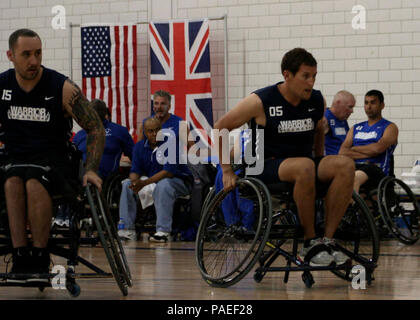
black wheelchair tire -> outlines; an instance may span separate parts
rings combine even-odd
[[[198,231],[195,245],[196,261],[203,279],[211,286],[224,288],[231,286],[239,281],[248,274],[258,260],[264,248],[268,238],[271,227],[272,212],[270,194],[266,186],[260,180],[253,178],[246,178],[237,180],[237,186],[245,185],[251,188],[256,193],[258,200],[258,207],[259,217],[256,219],[258,222],[251,246],[246,253],[244,258],[234,267],[225,274],[221,275],[213,275],[208,273],[204,259],[205,252],[204,245],[207,229],[215,210],[217,206],[227,194],[222,190],[211,198],[204,211]]]
[[[114,241],[120,241],[118,235],[114,233],[112,228],[113,224],[111,224],[107,221],[109,218],[106,213],[108,211],[103,209],[108,207],[102,196],[96,188],[93,195],[89,186],[86,189],[87,198],[91,207],[92,216],[97,229],[99,239],[102,245],[115,280],[123,295],[128,296],[128,287],[130,283],[128,280],[129,276],[121,258],[121,252],[118,251]],[[96,201],[98,205],[95,205],[95,199]]]
[[[353,210],[357,206],[358,210],[355,212],[352,210],[347,210],[336,232],[335,236],[337,245],[351,258],[351,262],[349,263],[365,266],[374,266],[374,267],[367,269],[366,272],[372,273],[379,259],[380,247],[379,235],[378,234],[374,218],[371,212],[364,201],[357,192],[353,192],[352,197],[354,203],[352,206]],[[340,227],[343,228],[344,221],[348,221],[346,219],[353,222],[358,220],[359,224],[358,226],[353,226],[354,230],[364,230],[368,237],[367,239],[354,239],[346,240],[340,239]],[[352,281],[353,277],[350,266],[344,270],[331,270],[335,275],[347,281]],[[365,245],[370,248],[367,253],[359,253],[361,241],[369,242]],[[353,246],[353,252],[345,247],[345,241],[347,240],[348,245]]]
[[[412,245],[418,241],[420,237],[419,223],[420,211],[418,203],[412,191],[402,180],[395,178],[389,178],[378,189],[378,204],[381,211],[381,214],[389,230],[397,240],[406,245]],[[392,200],[390,199],[388,188],[392,188],[395,183],[404,190],[409,200],[413,207],[412,213],[409,217],[411,222],[411,218],[415,219],[417,224],[413,226],[411,223],[407,224],[407,220],[403,217],[402,218],[411,236],[402,233],[394,221],[395,215],[390,207],[402,209],[400,205],[391,205]],[[397,202],[400,197],[396,195]]]

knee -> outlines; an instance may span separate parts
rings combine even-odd
[[[297,173],[296,180],[299,181],[304,182],[309,184],[307,185],[314,185],[315,183],[315,163],[310,159],[305,159],[301,161],[301,164]]]
[[[350,158],[346,156],[339,155],[337,159],[337,164],[336,166],[342,174],[346,174],[345,175],[350,177],[354,177],[355,173],[355,165],[354,161]]]
[[[10,191],[14,192],[17,188],[21,189],[24,185],[24,184],[23,180],[19,177],[14,176],[7,179],[4,185],[4,188],[6,192]]]
[[[126,179],[121,182],[122,184],[122,188],[126,189],[131,185],[131,181],[130,179]]]
[[[26,181],[25,186],[26,189],[28,194],[32,194],[40,191],[40,188],[44,188],[45,189],[39,181],[35,179],[28,179],[30,180]]]
[[[170,178],[166,178],[161,180],[156,184],[156,186],[153,192],[153,196],[156,197],[162,194],[169,195],[170,195],[174,194],[174,190],[175,191],[170,182]]]

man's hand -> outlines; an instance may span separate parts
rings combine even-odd
[[[83,177],[83,186],[87,186],[87,184],[88,182],[96,186],[101,193],[102,187],[103,180],[102,182],[102,180],[94,171],[90,170],[88,171],[87,171]]]
[[[133,190],[133,192],[137,193],[144,187],[148,184],[146,181],[147,180],[143,180],[137,179],[136,181],[132,181],[132,184],[128,187]]]
[[[235,188],[236,184],[237,179],[238,181],[238,176],[234,173],[232,169],[231,169],[223,172],[223,181],[224,191],[226,192],[230,191]]]

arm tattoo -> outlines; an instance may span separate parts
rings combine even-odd
[[[97,172],[100,164],[105,143],[105,133],[102,122],[96,112],[89,106],[89,102],[75,83],[68,79],[68,80],[72,86],[72,90],[68,104],[76,122],[87,132],[86,147],[87,151],[86,158],[86,171],[91,170]]]

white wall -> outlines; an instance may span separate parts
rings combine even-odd
[[[322,91],[329,105],[335,92],[341,89],[349,90],[357,97],[356,110],[350,119],[350,124],[366,119],[363,109],[363,95],[369,90],[375,88],[383,91],[386,105],[384,116],[397,124],[400,130],[399,143],[395,154],[396,174],[409,170],[420,152],[420,0],[256,0],[95,0],[0,0],[1,18],[0,23],[0,44],[5,52],[9,34],[19,27],[29,27],[37,31],[44,41],[44,64],[69,75],[68,61],[69,57],[68,30],[53,30],[51,26],[53,5],[63,5],[66,9],[67,23],[118,22],[136,22],[154,19],[174,19],[216,17],[228,14],[228,46],[229,108],[233,107],[240,99],[254,90],[281,80],[280,64],[283,53],[299,45],[312,52],[318,61],[318,74],[316,87]],[[211,21],[211,43],[212,81],[215,119],[219,118],[224,111],[223,21]],[[139,27],[139,74],[140,120],[147,115],[149,105],[146,98],[148,81],[147,36],[145,24]],[[75,28],[73,40],[73,79],[80,84],[80,49],[79,29]],[[366,7],[366,30],[352,30],[352,7],[358,4]],[[10,67],[4,52],[0,59],[0,71]]]

